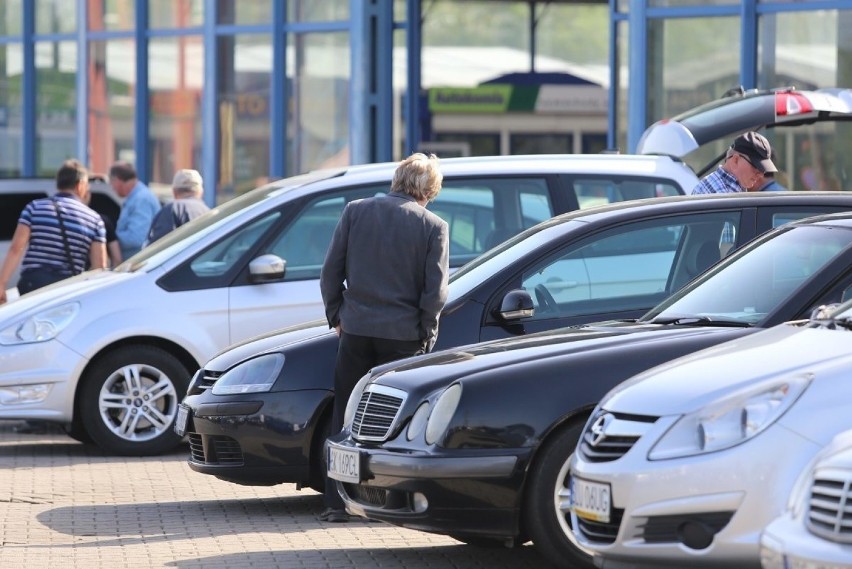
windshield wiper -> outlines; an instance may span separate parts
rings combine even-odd
[[[705,325],[723,327],[752,327],[750,323],[739,320],[720,318],[716,317],[692,315],[682,315],[684,316],[657,317],[649,322],[653,324],[671,324],[685,326],[703,326]]]
[[[852,318],[848,317],[843,317],[841,318],[837,318],[825,320],[821,321],[829,328],[833,328],[835,325],[848,330],[852,330]]]

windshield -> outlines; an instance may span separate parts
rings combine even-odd
[[[759,325],[766,315],[784,303],[796,290],[852,244],[852,236],[848,231],[821,225],[804,225],[793,227],[751,246],[741,255],[721,264],[647,313],[641,321],[655,320],[662,321],[701,318],[754,325]]]
[[[310,183],[330,178],[339,175],[341,171],[323,170],[292,177],[255,189],[222,204],[167,234],[120,264],[115,270],[119,272],[134,272],[143,268],[149,270],[158,266],[179,252],[200,241],[234,216],[262,201],[275,198],[286,192]]]
[[[552,224],[548,222],[544,222],[525,231],[481,255],[463,266],[449,278],[448,304],[468,294],[478,286],[485,282],[498,272],[541,246],[551,242],[559,235],[566,233],[583,222],[572,220],[562,223]]]

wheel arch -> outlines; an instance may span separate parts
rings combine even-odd
[[[542,457],[541,451],[548,443],[554,434],[572,426],[585,424],[594,409],[594,405],[587,405],[573,410],[550,425],[548,429],[543,433],[530,456],[525,468],[521,489],[518,493],[517,511],[519,512],[518,523],[519,532],[523,535],[528,535],[526,524],[523,513],[525,504],[528,498],[530,473],[536,468]]]
[[[192,376],[200,367],[199,362],[183,347],[175,342],[155,336],[132,336],[115,341],[102,347],[86,364],[81,372],[79,379],[75,387],[72,420],[72,429],[82,429],[80,408],[81,392],[90,370],[106,355],[116,349],[129,346],[153,346],[164,350],[174,355]]]

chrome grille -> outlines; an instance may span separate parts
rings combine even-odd
[[[194,375],[188,391],[186,395],[196,395],[204,392],[212,388],[223,372],[212,371],[204,369],[201,369]]]
[[[397,420],[398,414],[406,397],[406,393],[400,390],[380,385],[369,385],[362,394],[352,422],[351,432],[354,439],[364,441],[384,441],[389,437]]]
[[[577,520],[577,527],[588,540],[595,543],[604,544],[610,544],[615,542],[624,513],[624,509],[613,509],[611,515],[611,521],[606,523],[583,519],[575,516],[572,518]]]
[[[831,541],[842,543],[852,543],[852,474],[845,470],[824,469],[814,478],[808,503],[807,524],[811,532]]]
[[[239,466],[243,464],[244,458],[239,442],[229,437],[203,435],[196,433],[190,433],[188,437],[190,449],[190,461],[197,464]]]
[[[617,460],[629,451],[639,439],[656,421],[656,417],[611,413],[604,410],[599,410],[589,423],[581,436],[578,447],[580,455],[589,462],[607,462]]]

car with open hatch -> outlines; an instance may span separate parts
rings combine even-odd
[[[450,278],[448,302],[442,314],[436,350],[487,340],[505,338],[600,320],[637,318],[721,258],[723,247],[742,244],[763,231],[800,217],[827,211],[846,211],[852,203],[852,195],[837,193],[773,193],[675,197],[631,202],[630,207],[617,204],[559,216],[527,231],[469,263]],[[233,347],[205,364],[191,383],[176,424],[179,434],[186,434],[190,443],[189,466],[195,471],[240,484],[261,485],[289,482],[321,489],[324,472],[321,448],[329,429],[337,335],[324,322],[275,334]],[[734,229],[736,243],[721,242],[726,228]],[[278,354],[256,359],[257,354],[279,346]]]
[[[599,401],[619,383],[654,366],[732,340],[743,341],[761,329],[808,317],[819,307],[840,301],[852,286],[852,213],[839,213],[794,221],[772,230],[741,247],[634,322],[613,321],[464,346],[373,368],[355,387],[348,403],[343,432],[331,436],[327,442],[329,471],[350,513],[410,528],[448,535],[465,542],[516,544],[530,540],[549,560],[574,567],[591,567],[589,551],[574,537],[569,468],[583,428]]]
[[[571,505],[573,530],[579,543],[594,554],[597,566],[606,569],[685,567],[714,567],[761,568],[760,539],[763,529],[783,512],[800,474],[835,436],[849,428],[852,411],[852,301],[829,314],[787,323],[668,362],[634,377],[610,391],[593,412],[581,436],[581,442],[570,463],[570,484],[567,498]],[[847,517],[847,538],[852,532],[852,517],[836,494],[847,479],[828,484],[828,492],[817,497],[814,504],[819,510],[810,521],[824,520],[823,531],[831,536],[837,527],[829,512]],[[788,567],[806,567],[793,562]]]
[[[36,291],[0,306],[0,340],[3,362],[0,372],[0,419],[39,420],[62,424],[73,438],[93,442],[110,453],[153,454],[172,449],[182,440],[172,429],[179,405],[193,372],[220,350],[243,339],[324,315],[317,277],[336,222],[347,202],[389,191],[395,162],[317,171],[277,181],[230,200],[150,245],[111,271],[90,271]],[[450,267],[457,268],[506,237],[558,214],[608,201],[680,194],[696,180],[692,171],[679,161],[663,156],[551,155],[442,159],[443,190],[429,208],[449,223]]]

